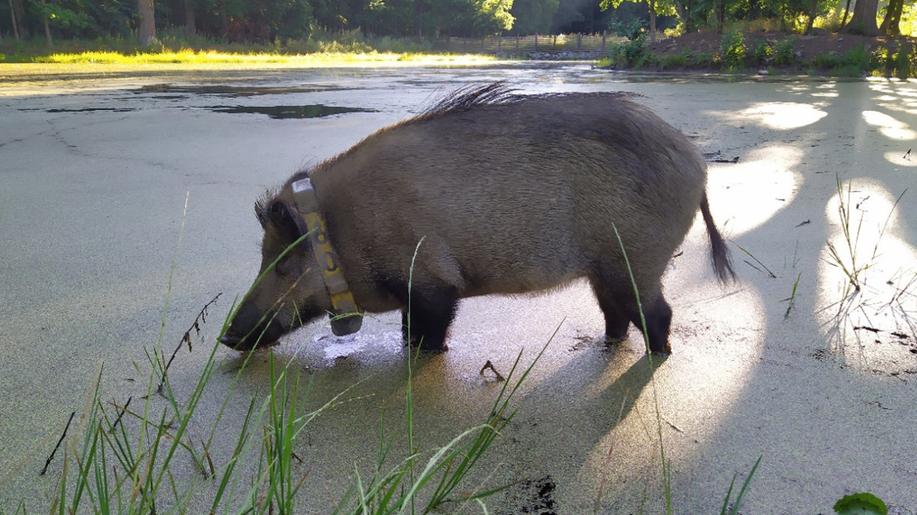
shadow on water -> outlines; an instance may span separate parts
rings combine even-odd
[[[155,84],[141,87],[131,91],[136,94],[179,94],[212,95],[232,98],[279,94],[313,93],[345,90],[353,88],[346,88],[327,86],[292,86],[288,87],[278,86],[234,86],[214,84],[178,86],[169,84]]]
[[[56,108],[45,110],[49,113],[71,113],[94,112],[127,112],[136,111],[136,108],[104,108],[99,107],[95,108],[78,108],[74,109]]]
[[[357,112],[378,112],[373,109],[332,106],[328,106],[319,104],[314,105],[292,106],[215,106],[207,108],[214,112],[233,114],[263,114],[268,116],[273,119],[292,119],[315,118],[323,117],[346,113]]]

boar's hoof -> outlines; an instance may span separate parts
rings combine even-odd
[[[663,357],[667,357],[672,354],[671,346],[666,342],[664,345],[660,346],[657,345],[655,346],[651,344],[650,351],[655,356]]]
[[[429,343],[422,338],[412,337],[409,343],[406,338],[404,339],[405,345],[413,349],[419,348],[421,351],[425,352],[436,353],[448,351],[448,345],[443,341],[441,341],[437,344],[431,341]]]
[[[605,340],[607,344],[616,344],[628,338],[628,331],[629,321],[625,319],[622,321],[616,321],[614,324],[606,323]]]

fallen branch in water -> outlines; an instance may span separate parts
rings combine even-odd
[[[479,374],[483,376],[485,371],[489,369],[495,374],[497,382],[502,382],[506,380],[496,369],[490,360],[487,361],[482,368],[479,373]]]
[[[65,438],[74,417],[76,412],[74,410],[70,415],[67,423],[57,443],[52,451],[39,475],[42,476],[46,474],[47,470],[55,455],[60,446]]]

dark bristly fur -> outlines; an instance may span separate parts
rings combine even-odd
[[[451,113],[466,111],[481,106],[506,104],[520,101],[526,97],[517,94],[502,81],[483,85],[473,84],[457,89],[438,101],[432,106],[413,118],[409,119],[406,123],[424,120],[428,120]]]
[[[706,197],[706,163],[689,139],[623,93],[568,93],[521,96],[502,83],[462,87],[417,116],[374,133],[345,152],[291,178],[276,194],[259,200],[255,210],[266,231],[262,247],[262,271],[297,237],[291,183],[307,175],[312,181],[333,244],[354,297],[364,311],[406,310],[412,259],[420,241],[411,284],[411,341],[432,350],[442,350],[460,298],[492,294],[518,294],[548,290],[582,277],[588,278],[606,319],[606,335],[610,341],[625,337],[630,323],[640,324],[640,314],[614,228],[620,233],[644,307],[651,350],[670,352],[668,339],[672,312],[662,293],[660,278],[700,209],[709,234],[715,275],[724,282],[734,277],[725,244],[712,219]],[[242,304],[223,341],[239,350],[255,345],[249,335],[265,333],[260,345],[267,345],[331,308],[321,276],[306,245],[283,258]]]

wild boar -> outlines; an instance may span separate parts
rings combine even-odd
[[[605,335],[609,342],[624,338],[631,321],[642,330],[639,310],[615,227],[626,252],[643,307],[650,350],[662,353],[672,352],[668,341],[672,312],[662,293],[660,279],[675,249],[680,245],[700,209],[709,237],[714,271],[721,282],[734,278],[725,244],[711,217],[706,194],[706,164],[689,139],[643,106],[617,93],[580,93],[517,95],[500,83],[460,89],[419,115],[373,134],[345,152],[310,169],[297,172],[279,190],[256,202],[255,212],[264,229],[260,279],[244,299],[221,342],[238,350],[273,344],[284,335],[326,313],[344,315],[333,304],[317,255],[315,234],[282,253],[308,230],[294,188],[309,188],[323,226],[318,230],[346,284],[344,291],[362,312],[383,312],[400,309],[406,326],[410,301],[410,343],[432,351],[446,350],[447,334],[460,299],[489,294],[520,294],[549,290],[579,278],[589,280],[605,319]]]

